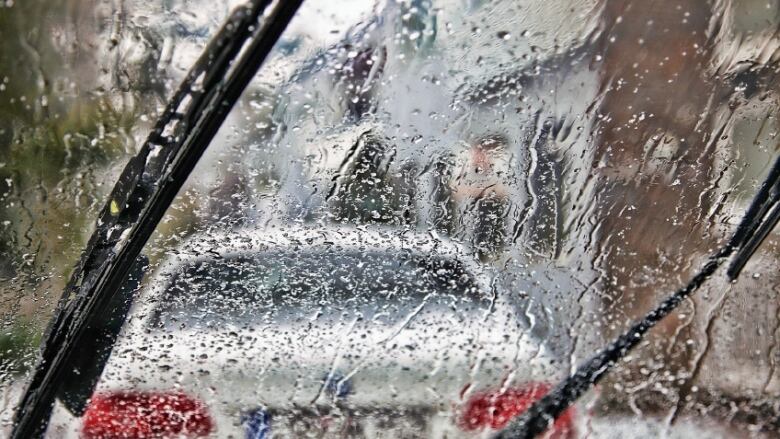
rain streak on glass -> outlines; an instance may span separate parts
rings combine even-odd
[[[566,0],[541,2],[537,0],[306,0],[144,248],[113,314],[91,331],[121,331],[110,356],[84,355],[62,387],[47,433],[48,437],[351,437],[488,438],[690,277],[729,235],[779,153],[780,3],[776,0]],[[5,435],[50,315],[115,180],[198,55],[238,1],[28,0],[0,4],[0,293],[2,297],[0,344],[0,428]],[[776,437],[780,432],[780,230],[774,231],[734,284],[721,272],[657,327],[606,379],[549,427],[552,438],[675,437]]]

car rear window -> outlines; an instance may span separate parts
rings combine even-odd
[[[282,324],[312,318],[327,311],[339,318],[339,311],[362,313],[368,319],[384,312],[415,308],[426,302],[433,306],[465,306],[483,301],[487,296],[479,287],[476,280],[457,260],[427,256],[396,255],[385,253],[272,253],[268,252],[199,261],[188,265],[174,275],[163,291],[150,322],[151,327],[170,329],[227,324],[253,325],[274,322]]]

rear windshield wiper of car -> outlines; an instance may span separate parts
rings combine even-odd
[[[44,337],[38,362],[15,414],[12,438],[23,439],[44,436],[59,385],[74,355],[93,355],[93,352],[82,352],[88,328],[113,304],[131,268],[135,265],[141,250],[177,193],[234,105],[277,41],[303,0],[279,0],[270,7],[271,0],[253,0],[231,12],[227,21],[213,38],[174,94],[138,153],[127,164],[100,215],[93,233],[70,279]]]
[[[495,439],[531,439],[547,430],[553,421],[574,403],[589,389],[598,382],[633,348],[639,344],[645,334],[709,279],[728,258],[733,257],[726,273],[730,280],[735,280],[743,268],[762,242],[777,225],[780,220],[780,157],[778,157],[765,180],[762,184],[732,236],[724,245],[708,258],[706,262],[696,275],[686,285],[669,296],[645,316],[616,339],[608,346],[582,365],[571,375],[562,381],[545,396],[537,401],[526,411],[494,436]]]

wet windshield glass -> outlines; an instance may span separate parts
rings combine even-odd
[[[46,435],[53,438],[261,437],[489,438],[692,277],[729,238],[780,151],[780,0],[305,0],[175,196],[137,260],[126,265],[128,280],[83,331],[88,340],[68,362]],[[176,89],[240,0],[27,0],[0,2],[0,366],[0,437],[9,435],[14,411],[40,357],[39,347],[61,295],[102,214],[118,219],[135,200],[110,198],[111,188],[130,159],[136,156]],[[642,338],[639,344],[552,426],[547,435],[556,439],[669,437],[772,438],[780,434],[780,229],[768,235],[736,282],[722,269]],[[170,146],[167,131],[136,165],[147,172]],[[142,172],[127,181],[145,183],[144,195],[159,187]],[[117,230],[117,246],[102,249],[116,252],[133,237]],[[198,99],[203,82],[195,82],[187,102]]]

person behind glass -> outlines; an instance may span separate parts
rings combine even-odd
[[[483,260],[493,259],[504,248],[506,235],[506,213],[509,205],[506,178],[509,168],[509,156],[506,139],[496,134],[478,139],[457,155],[453,176],[450,185],[457,212],[456,236],[470,242]]]

